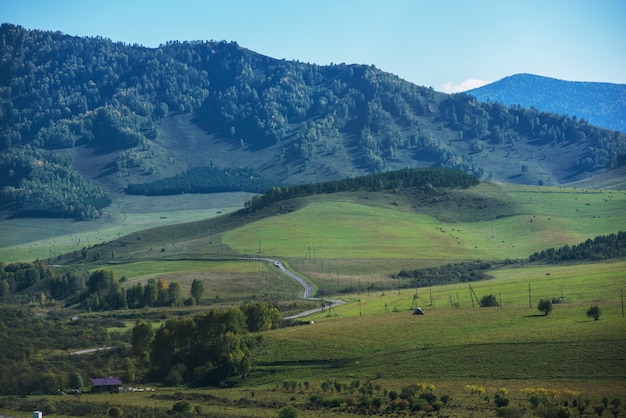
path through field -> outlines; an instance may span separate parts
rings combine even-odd
[[[285,267],[281,261],[279,260],[267,258],[256,258],[254,259],[265,261],[272,262],[276,268],[277,268],[283,273],[303,286],[303,291],[302,298],[308,300],[324,302],[319,308],[312,309],[284,318],[287,319],[294,319],[304,317],[314,313],[323,311],[323,310],[332,308],[346,303],[345,301],[339,300],[329,299],[313,298],[312,296],[314,288],[307,280],[293,271]]]

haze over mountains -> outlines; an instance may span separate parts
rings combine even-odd
[[[317,182],[411,167],[435,166],[461,170],[483,179],[530,184],[557,185],[586,178],[621,164],[626,154],[626,135],[594,126],[586,120],[528,108],[479,101],[467,94],[448,95],[404,81],[373,66],[340,64],[321,66],[270,58],[228,42],[171,42],[154,49],[111,42],[107,39],[71,37],[58,32],[32,31],[5,23],[0,28],[0,209],[22,216],[58,216],[91,219],[120,194],[133,193],[153,195],[242,190],[261,194],[267,187]]]
[[[572,117],[583,118],[593,125],[626,133],[626,85],[620,84],[593,82],[567,81],[530,74],[516,74],[487,85],[465,92],[483,101],[498,102],[507,105],[519,105],[523,107],[534,107],[542,111],[568,115]]]

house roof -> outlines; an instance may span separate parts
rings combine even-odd
[[[115,377],[108,377],[106,378],[91,378],[90,381],[91,381],[93,386],[121,386],[123,382],[119,379]]]

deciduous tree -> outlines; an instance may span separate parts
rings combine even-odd
[[[595,320],[599,320],[600,312],[600,308],[596,305],[594,305],[589,308],[586,313],[588,317],[590,317],[594,319]]]
[[[131,345],[135,353],[139,355],[144,355],[149,356],[152,342],[153,338],[154,340],[155,333],[151,325],[143,319],[139,319],[136,323],[131,332]]]
[[[194,279],[191,286],[191,295],[197,304],[199,303],[202,298],[204,294],[204,282],[198,279]]]
[[[546,316],[552,311],[553,307],[552,302],[548,299],[541,299],[538,304],[538,310],[546,315]]]

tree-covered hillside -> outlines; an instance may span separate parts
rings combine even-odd
[[[585,121],[529,109],[480,102],[466,95],[447,95],[405,81],[371,66],[342,64],[322,66],[269,58],[224,41],[170,42],[157,48],[127,45],[100,38],[81,38],[4,24],[0,28],[0,140],[2,189],[0,207],[10,207],[15,214],[36,214],[87,218],[96,217],[112,192],[149,190],[150,195],[171,193],[171,185],[184,178],[185,190],[208,192],[214,179],[196,175],[196,168],[219,176],[229,169],[254,170],[254,191],[244,176],[234,189],[257,192],[259,184],[289,185],[326,181],[401,168],[433,166],[458,169],[481,178],[522,183],[560,184],[593,175],[611,167],[626,150],[626,135],[592,126]],[[24,155],[22,166],[39,167],[35,178],[32,170],[15,170],[7,156],[18,151]],[[74,169],[88,181],[72,181],[72,189],[64,186],[70,176],[78,177]],[[59,154],[67,161],[62,172],[55,160]],[[45,187],[46,193],[32,193]]]
[[[480,100],[498,102],[507,105],[519,105],[525,107],[533,107],[540,110],[585,119],[590,123],[597,126],[622,132],[626,132],[626,85],[618,84],[594,82],[568,81],[528,74],[516,74],[467,92]]]

